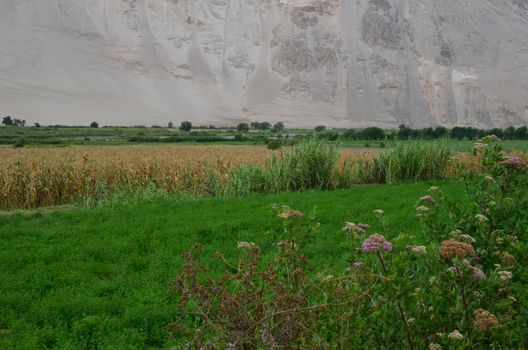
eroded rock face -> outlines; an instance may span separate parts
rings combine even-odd
[[[482,127],[528,124],[528,1],[522,0],[130,0],[1,0],[0,7],[0,113],[19,116],[31,121],[43,123],[87,124],[93,120],[113,125],[158,124],[190,120],[196,123],[231,124],[243,120],[285,121],[289,126],[311,127],[315,125],[358,127],[375,125],[393,127],[403,123],[417,127],[436,125],[470,125]]]

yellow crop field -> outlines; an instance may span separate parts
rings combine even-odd
[[[61,148],[0,148],[0,208],[29,208],[65,204],[87,197],[93,197],[102,191],[111,194],[125,186],[140,187],[154,186],[172,192],[176,190],[207,195],[209,182],[212,176],[221,180],[235,167],[245,164],[263,164],[273,155],[280,156],[282,151],[271,151],[262,146],[242,146],[220,145],[207,146],[179,145],[162,146],[156,145],[135,145],[131,146],[76,146]],[[342,151],[342,159],[360,157],[372,158],[379,151],[371,150],[348,150]]]

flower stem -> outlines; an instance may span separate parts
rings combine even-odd
[[[408,323],[405,317],[404,311],[402,306],[398,300],[396,300],[396,305],[398,309],[400,317],[405,327],[407,338],[408,343],[411,350],[414,350],[414,346],[410,332]],[[378,257],[382,266],[384,272],[388,277],[388,271],[385,264],[380,252],[378,250],[377,255]]]

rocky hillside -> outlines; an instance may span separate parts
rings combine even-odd
[[[389,127],[404,123],[414,126],[445,125],[472,125],[482,127],[516,125],[528,123],[528,0],[0,0],[0,115],[11,115],[40,123],[87,124],[93,120],[112,125],[161,124],[189,119],[196,123],[230,124],[243,120],[285,121],[290,126],[310,126],[319,125],[353,127],[376,125]]]

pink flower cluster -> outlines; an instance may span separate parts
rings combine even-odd
[[[510,156],[512,157],[505,157],[501,164],[515,168],[522,169],[526,168],[528,166],[526,162],[522,159],[518,157],[514,156]]]
[[[420,202],[424,203],[433,204],[435,203],[435,199],[430,195],[426,195],[420,198]]]
[[[352,222],[347,222],[345,227],[341,230],[344,232],[352,232],[360,234],[366,233],[365,232],[369,227],[369,225],[360,223],[361,224],[350,223]]]
[[[362,251],[366,253],[377,252],[381,250],[390,251],[391,251],[393,247],[392,243],[387,241],[383,235],[377,234],[373,234],[364,241],[362,245]]]

